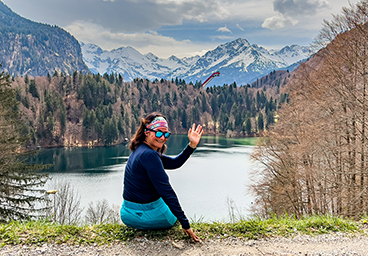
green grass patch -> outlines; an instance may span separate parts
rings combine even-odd
[[[249,137],[245,138],[227,138],[227,140],[236,142],[236,144],[252,146],[256,146],[257,142],[259,138],[257,137]]]
[[[200,237],[211,238],[221,236],[233,236],[251,239],[256,239],[273,236],[282,236],[286,237],[298,234],[309,234],[307,235],[324,234],[334,232],[343,232],[347,233],[356,232],[363,233],[361,223],[353,220],[331,216],[308,216],[298,219],[287,216],[275,217],[267,219],[255,218],[240,221],[236,223],[214,223],[210,224],[202,223],[198,223],[193,225],[196,232]]]
[[[37,221],[19,222],[15,221],[10,223],[0,225],[0,246],[6,245],[25,244],[41,245],[45,243],[93,244],[109,244],[115,241],[128,241],[138,237],[145,237],[149,239],[168,240],[188,240],[190,238],[182,232],[180,225],[178,223],[172,228],[167,230],[149,231],[142,231],[127,227],[122,224],[107,224],[78,226],[54,224],[46,221]],[[307,216],[297,219],[290,216],[284,216],[265,219],[257,218],[253,218],[233,223],[226,223],[216,222],[212,223],[198,222],[193,223],[192,227],[197,235],[202,239],[221,238],[232,236],[250,239],[256,239],[275,236],[291,236],[297,234],[304,234],[313,235],[330,233],[334,232],[355,233],[364,233],[362,226],[368,223],[367,217],[363,217],[360,221],[356,221],[349,219],[332,216]]]
[[[254,137],[236,138],[228,138],[219,136],[215,136],[205,135],[201,137],[204,139],[213,139],[216,141],[226,141],[231,142],[235,144],[240,145],[254,146],[256,145],[259,138],[258,137]]]

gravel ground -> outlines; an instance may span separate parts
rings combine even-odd
[[[45,244],[42,246],[27,246],[23,245],[11,246],[6,246],[0,249],[0,255],[87,255],[129,255],[133,256],[138,255],[158,255],[162,256],[167,255],[214,255],[218,256],[223,255],[235,255],[239,256],[252,255],[281,255],[285,256],[298,255],[314,255],[318,256],[331,255],[368,255],[368,236],[357,234],[353,235],[349,234],[335,233],[335,234],[311,236],[303,235],[298,235],[292,238],[274,238],[255,240],[247,240],[235,237],[217,238],[196,243],[189,241],[165,241],[149,240],[145,238],[137,238],[131,241],[125,243],[121,242],[115,242],[114,244],[101,246],[93,245],[76,246],[65,244]]]

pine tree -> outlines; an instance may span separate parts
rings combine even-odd
[[[53,133],[55,125],[55,120],[51,112],[50,111],[46,120],[47,124],[46,126],[47,128],[47,132],[48,132],[50,137],[53,138]]]
[[[182,117],[181,119],[182,127],[186,129],[188,127],[187,124],[187,115],[185,110],[183,110]]]
[[[119,135],[123,136],[125,135],[124,124],[122,115],[119,115],[118,119],[117,128],[118,126]]]
[[[171,107],[172,105],[172,103],[170,97],[170,93],[166,92],[168,93],[165,93],[165,99],[168,106]]]
[[[0,222],[7,222],[11,220],[28,219],[38,214],[36,213],[42,211],[42,207],[36,206],[36,204],[45,201],[45,191],[41,188],[46,181],[47,177],[45,174],[39,174],[37,171],[47,166],[39,165],[32,165],[25,162],[30,153],[22,153],[23,147],[28,139],[27,137],[22,137],[19,132],[22,126],[22,122],[20,118],[20,113],[18,109],[18,103],[16,100],[16,91],[10,88],[10,84],[8,81],[9,75],[5,75],[3,71],[0,75],[0,167]]]
[[[250,135],[252,131],[252,126],[250,118],[247,118],[246,120],[244,130],[245,128],[245,133],[246,131],[248,135]]]
[[[202,109],[201,110],[203,114],[205,112],[207,107],[205,94],[203,94],[205,93],[201,94],[201,105]]]
[[[226,133],[227,128],[229,120],[229,117],[227,113],[226,106],[225,104],[222,104],[220,110],[219,117],[220,127],[220,131]]]
[[[258,128],[259,132],[260,131],[264,129],[264,120],[262,112],[261,114],[260,112],[257,120]]]
[[[61,135],[65,135],[64,134],[66,130],[67,118],[67,114],[66,107],[64,103],[65,102],[61,100],[60,102],[59,109],[60,112],[59,113],[60,122],[61,130]]]
[[[113,143],[117,138],[118,134],[117,129],[117,124],[115,119],[111,118],[112,119],[106,118],[103,125],[102,126],[102,137],[104,141],[105,145],[109,145]]]
[[[39,93],[37,87],[36,82],[35,84],[35,80],[31,80],[30,82],[29,91],[33,97],[40,99]]]
[[[272,111],[268,111],[267,113],[266,111],[267,120],[266,129],[269,129],[269,126],[274,123],[274,113]]]

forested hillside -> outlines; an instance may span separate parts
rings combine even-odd
[[[273,71],[271,72],[267,75],[256,80],[255,82],[251,83],[251,87],[259,88],[266,87],[266,88],[271,87],[277,87],[284,86],[286,83],[289,77],[289,71],[287,70],[280,70],[276,71]]]
[[[360,1],[349,9],[345,9],[330,22],[326,22],[316,42],[318,47],[327,45],[294,72],[285,87],[290,89],[289,103],[277,112],[281,119],[266,133],[263,142],[254,153],[253,157],[264,164],[255,175],[260,178],[253,186],[253,191],[256,196],[255,205],[261,215],[275,214],[282,215],[286,212],[295,216],[329,214],[352,217],[358,217],[366,215],[368,211],[368,139],[368,82],[368,26],[367,22],[368,12],[367,1]]]
[[[18,75],[23,76],[27,74],[34,76],[44,76],[48,73],[52,74],[56,71],[70,74],[75,70],[86,73],[88,69],[82,58],[81,48],[77,40],[65,30],[58,27],[39,23],[26,19],[13,12],[4,3],[0,1],[0,59],[2,64],[3,70],[12,75]]]
[[[29,146],[83,146],[106,145],[121,143],[130,138],[140,123],[140,119],[146,114],[153,111],[159,111],[168,117],[170,129],[174,134],[186,133],[191,123],[201,123],[205,128],[206,134],[220,134],[228,136],[257,136],[271,124],[275,121],[275,112],[278,108],[287,98],[287,94],[283,93],[282,84],[274,87],[252,88],[248,86],[237,87],[236,83],[219,87],[201,88],[201,84],[188,84],[180,79],[151,81],[142,79],[136,79],[131,82],[124,82],[121,76],[116,74],[94,75],[74,72],[72,76],[54,73],[53,78],[49,75],[44,77],[13,77],[12,87],[18,89],[17,98],[21,103],[20,107],[27,124],[23,132],[32,134]]]

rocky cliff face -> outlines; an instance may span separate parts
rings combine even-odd
[[[58,27],[34,22],[24,18],[18,15],[0,1],[0,59],[3,65],[4,71],[14,75],[25,76],[23,75],[40,76],[45,76],[48,72],[52,75],[55,71],[67,73],[71,74],[75,71],[88,72],[89,70],[83,60],[80,46],[78,42],[74,37],[64,30]]]

